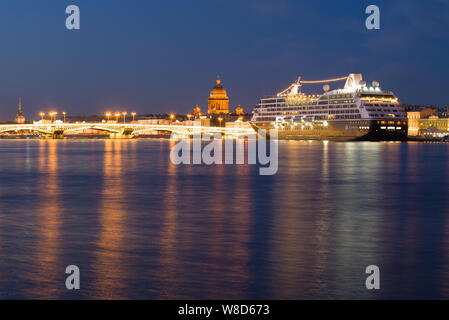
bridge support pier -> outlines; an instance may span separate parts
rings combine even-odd
[[[132,139],[132,134],[113,133],[110,133],[109,138],[112,139]]]
[[[59,132],[55,132],[47,134],[43,134],[40,136],[44,139],[64,139],[64,132],[61,132],[57,131]]]
[[[133,129],[125,128],[126,129],[122,129],[121,132],[119,132],[113,133],[115,132],[109,134],[110,139],[132,139],[133,137]]]
[[[62,132],[56,131],[58,132],[54,132],[52,135],[52,139],[64,139],[64,132]]]

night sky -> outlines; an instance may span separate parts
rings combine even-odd
[[[449,0],[326,1],[272,0],[169,0],[159,1],[137,0],[1,0],[0,5],[0,121],[11,120],[17,110],[18,96],[22,96],[24,112],[27,118],[39,119],[38,111],[64,110],[71,114],[101,114],[107,110],[135,111],[141,114],[178,112],[187,114],[197,103],[205,112],[209,93],[219,74],[230,98],[230,108],[240,104],[249,112],[262,95],[275,93],[286,87],[300,75],[305,81],[344,76],[351,72],[363,73],[365,81],[379,80],[382,88],[394,91],[403,103],[420,104],[449,105]],[[71,4],[79,5],[81,12],[81,31],[70,31],[65,28],[65,7]],[[368,31],[365,27],[365,8],[370,4],[377,4],[381,11],[381,30]],[[314,93],[321,92],[321,86],[309,88]]]

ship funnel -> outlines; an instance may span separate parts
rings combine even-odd
[[[362,74],[358,74],[351,73],[348,77],[345,84],[344,89],[353,89],[359,86],[363,80]]]

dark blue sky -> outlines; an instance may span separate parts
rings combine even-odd
[[[366,81],[379,80],[383,88],[393,90],[404,103],[449,105],[447,90],[449,86],[449,0],[326,1],[272,0],[171,0],[159,1],[137,0],[2,0],[0,4],[0,121],[14,117],[18,96],[22,95],[25,114],[32,118],[38,118],[38,111],[65,110],[72,114],[92,114],[123,109],[145,113],[189,112],[197,102],[205,111],[209,92],[218,73],[230,97],[232,107],[241,104],[248,112],[262,95],[274,93],[286,87],[299,75],[306,79],[320,79],[345,75],[351,72],[362,72]],[[377,4],[381,11],[381,31],[368,31],[365,27],[365,7],[370,4]],[[65,7],[71,4],[79,5],[81,12],[81,31],[68,31],[65,27]],[[310,88],[318,93],[321,88]]]

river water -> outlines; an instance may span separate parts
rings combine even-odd
[[[350,143],[283,141],[279,144],[279,170],[274,176],[260,176],[258,165],[173,165],[168,158],[174,142],[166,139],[97,140],[31,140],[0,140],[0,298],[67,299],[316,299],[449,298],[449,143],[386,143],[358,142]],[[76,264],[81,270],[81,290],[68,291],[65,286],[65,267]],[[376,264],[380,269],[380,290],[367,290],[365,267]]]

